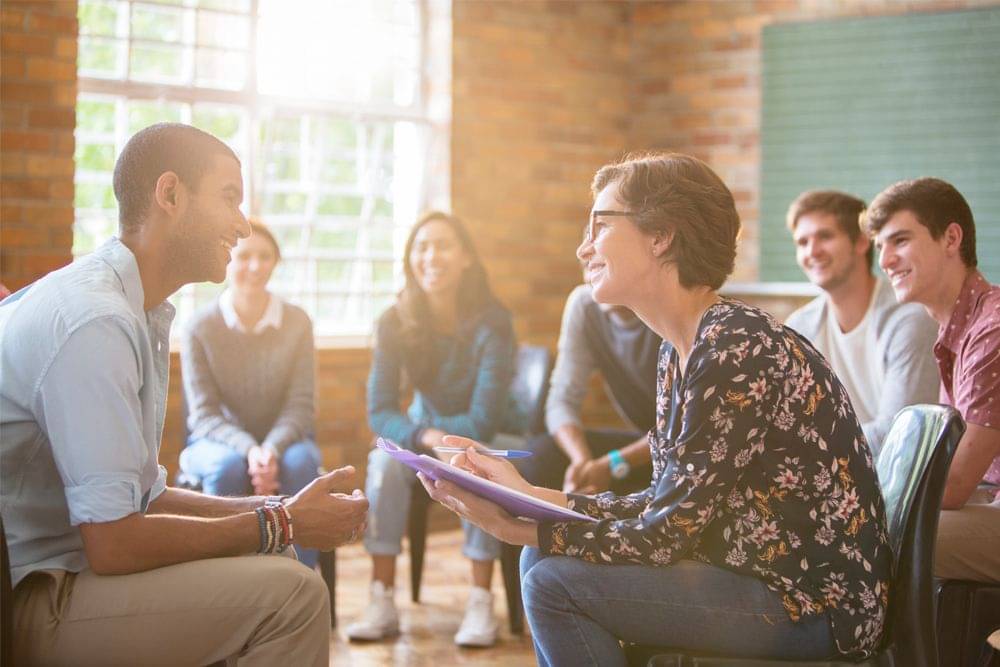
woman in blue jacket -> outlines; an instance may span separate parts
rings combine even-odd
[[[514,362],[515,342],[510,314],[493,295],[485,272],[466,229],[455,217],[439,212],[429,212],[414,225],[405,247],[405,285],[395,303],[380,317],[368,386],[369,423],[372,431],[410,450],[433,455],[445,434],[458,434],[489,443],[505,425]],[[412,486],[417,480],[413,471],[376,448],[369,455],[366,489],[371,508],[364,543],[373,560],[372,598],[361,619],[346,629],[351,640],[376,640],[399,633],[398,613],[393,600],[396,556],[400,553],[402,536],[406,527]],[[463,622],[454,640],[461,646],[489,646],[495,642],[497,627],[490,588],[494,560],[500,555],[500,544],[494,537],[466,523],[463,554],[471,560],[473,584]],[[408,410],[402,409],[404,381],[414,394]]]

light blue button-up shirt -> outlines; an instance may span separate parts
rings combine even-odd
[[[60,569],[77,572],[88,567],[78,525],[113,521],[141,511],[165,489],[166,471],[157,461],[164,420],[169,370],[169,329],[175,309],[166,302],[145,313],[144,295],[135,256],[120,240],[114,238],[95,251],[0,302],[0,504],[8,540],[14,586],[33,570]]]

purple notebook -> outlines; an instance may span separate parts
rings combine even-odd
[[[464,489],[498,505],[514,516],[540,521],[577,521],[596,522],[597,519],[539,499],[474,475],[431,456],[422,455],[406,450],[379,436],[377,446],[396,459],[433,480],[443,479],[451,482]]]

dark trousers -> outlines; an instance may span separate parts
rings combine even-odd
[[[556,489],[562,489],[565,472],[569,464],[569,459],[550,434],[544,434],[530,438],[526,447],[533,452],[533,456],[520,460],[518,467],[525,479],[533,485]],[[585,435],[588,445],[595,459],[604,455],[614,449],[619,449],[639,439],[643,435],[638,432],[616,429],[587,429]],[[643,466],[634,467],[624,480],[612,480],[611,490],[618,494],[624,494],[647,488],[651,483],[652,467],[648,464]]]

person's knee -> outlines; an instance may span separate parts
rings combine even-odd
[[[368,466],[366,484],[366,489],[370,489],[368,495],[377,495],[382,487],[400,485],[409,486],[413,474],[409,468],[380,449],[373,449],[368,458]]]
[[[314,570],[293,559],[287,558],[266,557],[261,559],[266,565],[267,572],[262,574],[262,581],[268,581],[280,592],[279,597],[284,600],[282,606],[296,613],[303,613],[309,616],[316,614],[329,618],[329,596],[327,587],[321,576]]]
[[[249,484],[248,466],[246,458],[236,451],[232,450],[219,459],[214,469],[206,474],[202,479],[202,485],[206,492],[217,495],[241,495],[247,492]]]
[[[291,445],[282,455],[281,466],[282,476],[289,488],[282,490],[288,493],[295,493],[316,478],[321,462],[319,453],[315,445],[310,442],[302,442]]]
[[[558,567],[558,558],[545,558],[533,565],[524,575],[522,579],[522,593],[525,609],[544,607],[560,606],[560,602],[566,599],[565,588],[561,572]],[[522,556],[522,565],[526,562]]]

